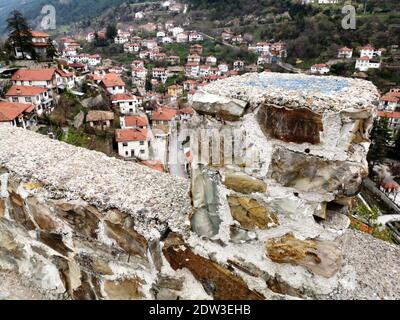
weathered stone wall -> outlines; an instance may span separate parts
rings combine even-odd
[[[19,274],[53,297],[80,299],[242,299],[335,298],[354,296],[369,298],[384,297],[395,298],[400,296],[399,284],[389,284],[385,271],[381,272],[383,260],[394,275],[400,271],[393,263],[400,250],[379,242],[380,251],[370,255],[377,258],[367,260],[358,248],[367,245],[370,250],[376,245],[369,238],[353,237],[354,245],[346,243],[349,220],[342,214],[366,172],[365,156],[369,146],[368,133],[373,114],[376,93],[374,88],[362,81],[361,89],[371,92],[352,103],[344,100],[345,93],[336,93],[329,97],[316,93],[314,98],[300,97],[288,92],[277,94],[277,90],[255,89],[244,84],[262,81],[246,76],[236,85],[217,82],[193,102],[197,113],[192,122],[192,127],[218,130],[244,129],[249,139],[244,146],[255,153],[256,165],[247,166],[246,155],[238,155],[239,163],[228,164],[222,151],[222,162],[217,164],[198,164],[195,151],[192,183],[131,163],[109,158],[102,154],[71,146],[22,129],[0,127],[0,269]],[[280,111],[269,120],[272,105],[279,107],[287,109],[306,108],[311,111],[288,114]],[[299,129],[295,137],[289,130],[294,118],[302,117],[306,130]],[[374,273],[374,280],[368,279],[368,272]],[[282,121],[271,129],[280,116]],[[212,92],[211,105],[206,104]],[[339,104],[337,96],[344,98]]]

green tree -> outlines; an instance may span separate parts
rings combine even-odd
[[[389,149],[389,145],[392,141],[392,131],[389,126],[389,118],[380,118],[374,121],[374,125],[371,134],[371,138],[372,144],[368,155],[368,159],[370,167],[371,172],[373,168],[377,163],[380,163],[387,157]]]
[[[19,48],[22,53],[22,58],[25,59],[25,53],[28,52],[34,57],[34,52],[33,47],[31,30],[24,16],[19,11],[15,10],[11,12],[11,13],[7,21],[7,29],[9,32],[8,44],[14,49]]]
[[[394,154],[398,157],[396,158],[400,158],[400,130],[397,134],[397,135],[395,139],[394,146]]]
[[[112,24],[108,24],[106,30],[106,37],[107,39],[112,40],[117,36],[118,32],[116,26]]]
[[[48,42],[48,48],[47,46],[46,54],[48,58],[53,59],[57,52],[56,48],[54,46],[53,42],[49,37]]]

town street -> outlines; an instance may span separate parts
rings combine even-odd
[[[168,157],[168,162],[170,174],[186,179],[188,179],[187,172],[186,174],[184,162],[182,161],[184,158],[183,150],[181,150],[178,141],[178,133],[176,129],[171,134],[169,138]]]

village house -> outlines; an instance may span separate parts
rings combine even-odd
[[[221,37],[223,41],[230,41],[234,35],[234,33],[230,30],[226,29],[221,33]]]
[[[317,74],[322,75],[326,74],[330,72],[330,69],[328,65],[326,64],[316,64],[311,67],[311,73],[313,74]]]
[[[0,101],[0,126],[6,125],[9,126],[20,127],[25,129],[31,126],[36,124],[36,118],[35,109],[34,105],[30,104],[19,103],[11,102],[6,102]]]
[[[201,56],[200,56],[196,54],[192,54],[194,55],[189,55],[187,58],[187,63],[195,63],[199,64],[201,60]]]
[[[173,38],[169,37],[170,36],[166,36],[162,38],[162,43],[165,44],[169,44],[174,43],[174,42]]]
[[[149,160],[149,141],[147,129],[118,129],[115,134],[116,136],[116,141],[118,145],[118,152],[121,157],[126,158],[135,158],[141,160]]]
[[[184,121],[189,121],[192,117],[194,113],[194,111],[192,107],[188,107],[178,110],[177,117],[178,115],[179,120]]]
[[[392,89],[387,93],[382,96],[380,100],[379,109],[381,111],[393,111],[400,112],[400,88],[395,88],[397,89]]]
[[[164,133],[170,134],[177,114],[177,110],[175,109],[164,106],[160,107],[156,110],[152,112],[151,117],[153,127],[160,129],[164,131]]]
[[[169,28],[169,32],[173,35],[171,36],[175,37],[179,34],[183,33],[184,31],[185,30],[181,27],[174,27],[170,29]]]
[[[338,50],[338,58],[343,59],[351,59],[353,54],[353,49],[347,48],[348,47],[343,47]]]
[[[256,52],[260,54],[265,53],[269,53],[271,49],[272,44],[269,42],[258,42],[256,45]]]
[[[187,33],[184,32],[179,34],[176,37],[177,44],[178,43],[186,43],[188,41],[188,37]]]
[[[209,75],[210,75],[211,66],[209,65],[201,65],[199,68],[199,76],[201,77],[205,77]]]
[[[400,132],[400,111],[378,111],[378,117],[381,118],[387,118],[388,120],[388,125],[391,129],[393,132],[393,136],[396,137]]]
[[[233,64],[233,69],[236,71],[242,71],[244,68],[244,62],[241,60],[236,60]]]
[[[217,64],[217,58],[214,56],[208,56],[206,59],[206,64],[212,66]]]
[[[158,30],[160,31],[157,31],[156,36],[158,38],[162,38],[166,36],[166,32],[162,30]]]
[[[364,57],[357,58],[355,68],[360,71],[365,72],[369,70],[370,69],[379,69],[381,64],[379,58],[375,58],[371,59],[367,56],[362,56]]]
[[[31,30],[30,32],[32,36],[32,44],[35,52],[37,56],[42,58],[46,57],[47,53],[47,49],[49,46],[50,37],[47,33],[34,31]],[[15,48],[15,58],[18,59],[22,59],[24,54],[26,59],[31,59],[34,58],[30,56],[30,53],[22,52],[21,48],[17,46]]]
[[[172,77],[176,75],[181,75],[179,74],[185,73],[185,68],[181,66],[171,66],[167,68],[167,71],[168,75]]]
[[[63,50],[63,57],[67,57],[66,58],[73,56],[76,56],[77,54],[77,50],[74,48],[67,48]]]
[[[234,35],[231,40],[232,43],[239,45],[243,43],[243,39],[242,35]]]
[[[147,75],[147,69],[143,67],[132,68],[132,77],[138,79],[145,79]]]
[[[199,64],[195,62],[190,62],[192,63],[187,63],[185,67],[185,72],[186,76],[190,77],[194,77],[195,78],[199,76],[200,66]]]
[[[229,69],[229,66],[227,64],[223,63],[221,64],[220,65],[219,63],[218,68],[221,74],[225,74],[228,73]]]
[[[113,112],[97,110],[90,110],[87,115],[86,118],[86,122],[89,123],[89,126],[97,130],[105,130],[111,127],[112,124],[114,119],[114,114]]]
[[[120,124],[122,129],[147,129],[149,125],[148,120],[146,116],[123,116],[125,117],[120,117]]]
[[[129,42],[130,38],[130,33],[128,32],[124,32],[118,31],[118,33],[116,37],[114,38],[114,42],[117,44],[123,45],[124,44],[128,42]]]
[[[136,53],[140,51],[140,44],[136,42],[134,43],[129,42],[124,44],[124,52],[127,53]]]
[[[175,98],[179,97],[183,95],[183,87],[180,85],[175,84],[168,87],[168,95],[174,98]]]
[[[144,40],[142,41],[142,45],[149,50],[152,50],[158,47],[157,41],[152,39],[147,39],[149,40]]]
[[[40,116],[45,113],[46,114],[50,113],[53,109],[53,98],[49,89],[45,88],[38,87],[32,86],[20,86],[14,85],[6,92],[5,96],[10,102],[26,104],[30,104],[34,106],[36,114]]]
[[[112,96],[111,100],[112,104],[115,108],[118,108],[121,114],[136,114],[138,111],[138,107],[141,106],[142,102],[142,98],[132,95],[123,93],[119,93]]]
[[[135,68],[139,68],[144,67],[144,62],[141,60],[134,60],[131,65],[132,69]]]
[[[196,31],[190,31],[189,34],[189,42],[198,42],[203,41],[203,35]]]
[[[379,57],[382,55],[382,51],[381,50],[377,50],[370,44],[360,48],[360,58],[367,57],[370,59],[372,59],[375,57]]]
[[[221,74],[221,72],[219,68],[217,67],[214,67],[210,68],[210,70],[209,75],[212,76],[220,76]]]
[[[158,53],[153,56],[153,60],[157,62],[162,62],[166,61],[167,57],[165,53]]]
[[[152,73],[153,80],[154,79],[161,81],[163,83],[165,83],[168,77],[168,74],[166,69],[164,68],[153,68]]]
[[[56,70],[55,68],[51,68],[47,69],[20,69],[16,72],[14,74],[11,78],[12,84],[20,86],[35,86],[45,88],[52,90],[56,92],[57,89]]]
[[[180,62],[180,57],[178,56],[168,56],[167,59],[168,64],[173,65],[178,65]]]
[[[194,55],[192,54],[202,55],[203,51],[203,46],[199,44],[193,44],[195,45],[191,45],[189,49],[189,54]]]
[[[104,76],[100,83],[100,84],[110,95],[114,95],[120,93],[124,93],[125,91],[125,83],[118,75],[113,73],[109,73]]]
[[[269,53],[262,53],[257,59],[257,65],[271,64],[272,62],[272,55]]]
[[[70,72],[67,72],[63,70],[57,68],[56,73],[57,87],[60,89],[73,89],[75,86],[75,82],[76,78],[74,74]]]
[[[197,89],[197,82],[194,80],[187,80],[183,82],[183,87],[184,91],[189,92],[193,91]]]

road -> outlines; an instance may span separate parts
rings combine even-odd
[[[168,165],[170,174],[186,179],[188,179],[187,172],[186,174],[185,166],[183,161],[184,157],[183,150],[180,150],[178,142],[178,134],[176,130],[172,132],[169,138],[168,155]]]

